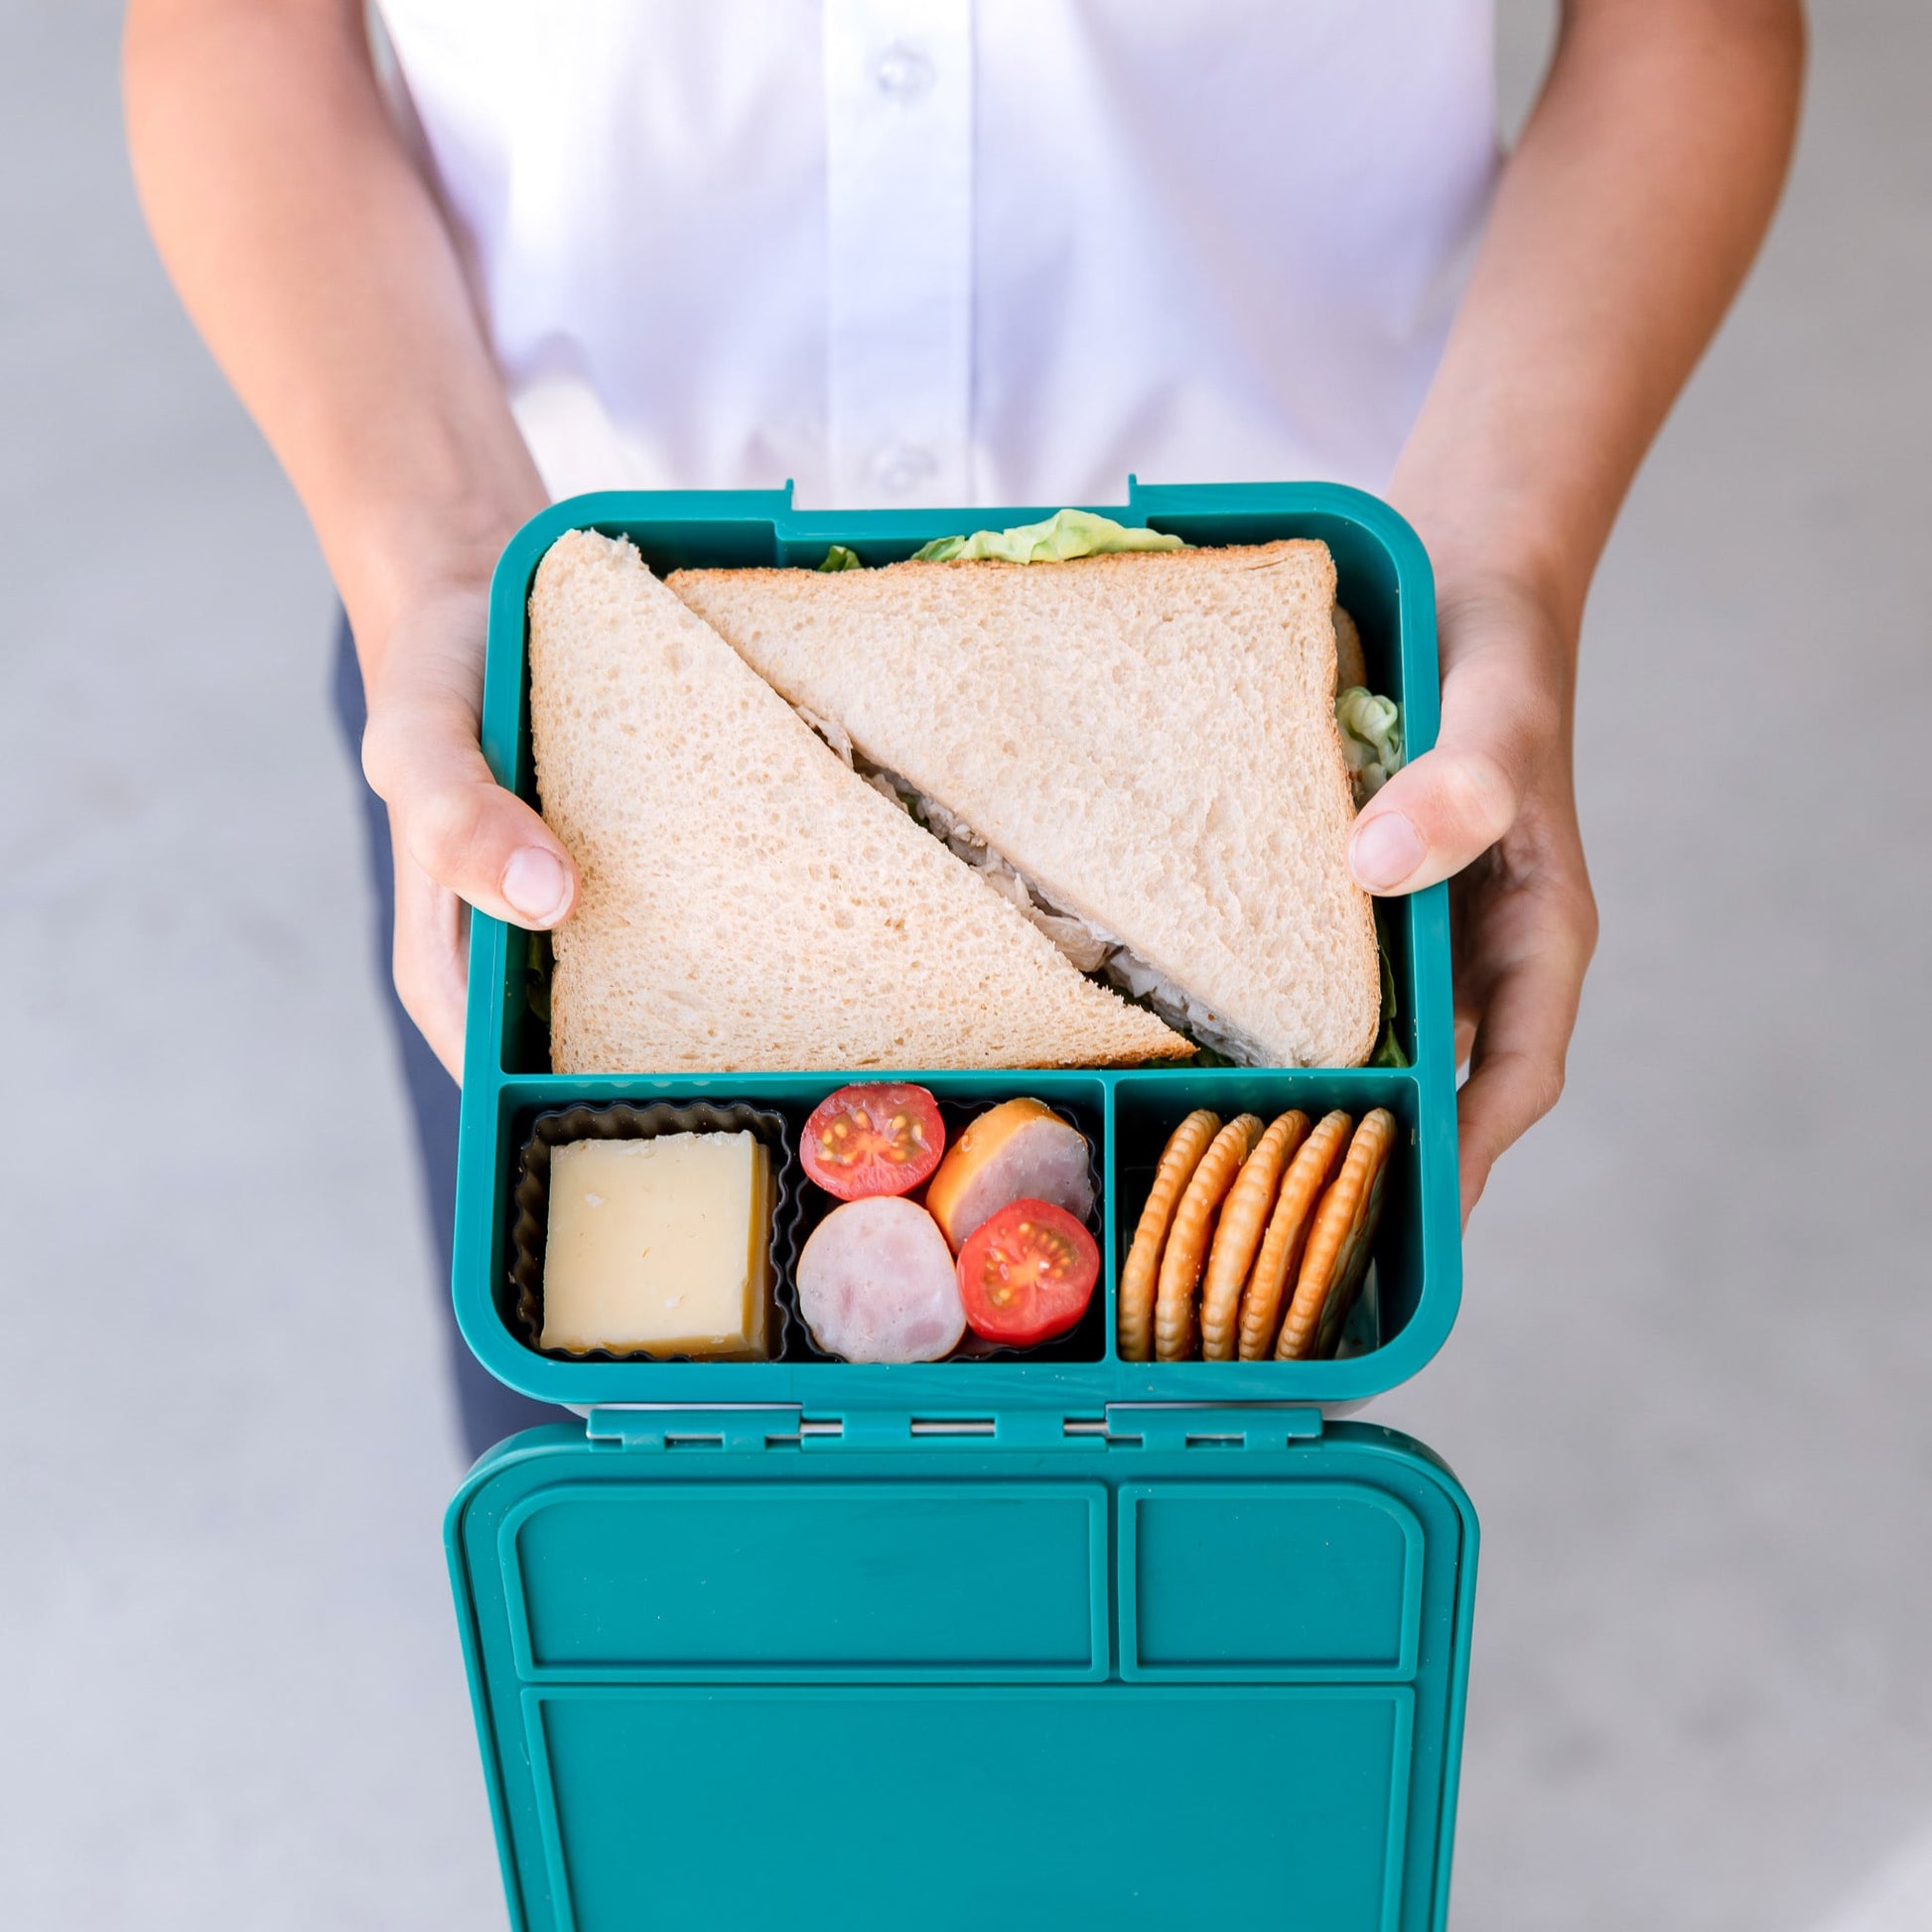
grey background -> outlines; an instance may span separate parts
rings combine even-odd
[[[1876,1],[1825,8],[1797,177],[1764,262],[1643,476],[1603,571],[1588,622],[1579,765],[1604,929],[1562,1110],[1505,1164],[1470,1232],[1465,1312],[1443,1358],[1378,1411],[1444,1451],[1477,1498],[1486,1534],[1456,1888],[1460,1932],[1924,1927],[1932,1918],[1932,1312],[1927,1307],[1924,999],[1932,937],[1924,746],[1932,709],[1924,605],[1932,157],[1921,135],[1932,14]],[[348,775],[324,719],[329,587],[295,502],[173,303],[138,224],[117,130],[114,8],[0,0],[0,515],[9,597],[0,702],[0,976],[7,1158],[0,1643],[9,1662],[0,1768],[0,1923],[25,1928],[496,1925],[502,1912],[440,1555],[439,1514],[459,1472],[433,1338],[427,1256],[389,1055],[369,982]],[[1525,98],[1549,28],[1545,6],[1505,9],[1506,95]]]

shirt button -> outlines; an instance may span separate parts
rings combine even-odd
[[[878,60],[874,69],[875,82],[882,93],[901,103],[909,103],[923,96],[932,86],[935,76],[932,65],[925,57],[902,43],[894,43]]]
[[[876,485],[891,494],[903,494],[932,476],[937,468],[936,458],[928,448],[906,445],[892,445],[876,453],[870,465]]]

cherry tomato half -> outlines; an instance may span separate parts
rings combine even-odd
[[[944,1150],[945,1134],[937,1104],[929,1090],[907,1082],[885,1082],[847,1086],[832,1093],[813,1111],[804,1129],[800,1156],[809,1177],[843,1201],[883,1195],[903,1195],[920,1185],[936,1170]]]
[[[982,1338],[1019,1347],[1030,1347],[1064,1333],[1076,1324],[1089,1304],[1100,1269],[1098,1246],[1083,1224],[1062,1208],[1041,1200],[1022,1198],[1011,1203],[980,1225],[964,1244],[958,1259],[959,1287],[969,1326]]]

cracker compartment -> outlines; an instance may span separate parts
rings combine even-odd
[[[1375,1108],[1386,1108],[1397,1123],[1368,1276],[1343,1327],[1341,1346],[1332,1358],[1318,1361],[1125,1361],[1119,1338],[1117,1304],[1110,1313],[1111,1349],[1130,1373],[1145,1376],[1148,1394],[1208,1396],[1218,1378],[1221,1399],[1301,1398],[1313,1376],[1325,1379],[1365,1358],[1399,1346],[1427,1314],[1423,1244],[1425,1173],[1421,1095],[1412,1069],[1274,1070],[1226,1068],[1173,1077],[1157,1074],[1124,1075],[1114,1091],[1113,1240],[1106,1256],[1110,1296],[1116,1298],[1128,1267],[1137,1228],[1169,1140],[1192,1110],[1206,1109],[1227,1124],[1247,1112],[1267,1123],[1294,1109],[1315,1124],[1336,1109],[1348,1114],[1352,1128]]]

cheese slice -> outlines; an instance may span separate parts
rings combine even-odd
[[[769,1151],[750,1133],[688,1132],[645,1139],[577,1141],[555,1148],[551,1158],[541,1346],[576,1353],[594,1349],[729,1359],[766,1359],[772,1287],[769,1248],[774,1203]]]

